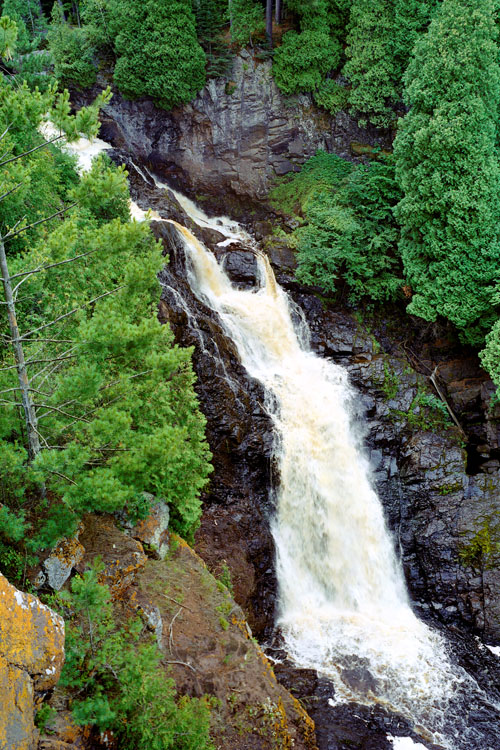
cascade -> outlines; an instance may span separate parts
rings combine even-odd
[[[380,705],[409,719],[422,738],[451,750],[494,750],[473,727],[464,726],[460,706],[466,701],[492,706],[473,678],[449,659],[444,639],[415,616],[409,602],[403,577],[371,478],[369,464],[363,452],[352,415],[356,395],[343,368],[319,357],[310,350],[307,325],[276,281],[267,257],[257,252],[259,275],[258,289],[237,290],[215,258],[189,230],[173,221],[185,244],[188,280],[195,295],[216,313],[249,375],[265,386],[265,406],[273,422],[275,434],[274,452],[279,476],[272,530],[276,548],[279,595],[279,625],[290,657],[299,667],[312,668],[333,682],[336,702],[350,701]],[[214,229],[216,220],[204,216],[204,225],[209,221]],[[248,234],[241,237],[248,244]]]
[[[343,368],[316,355],[310,350],[307,322],[277,283],[267,257],[259,253],[251,237],[236,223],[226,217],[210,218],[180,193],[173,193],[197,225],[217,230],[226,238],[220,245],[238,241],[255,249],[259,275],[257,289],[236,290],[213,254],[186,228],[172,220],[185,246],[187,278],[194,294],[217,315],[249,375],[263,385],[266,395],[265,405],[274,427],[278,485],[274,490],[277,511],[272,522],[279,592],[279,625],[290,657],[299,667],[313,668],[333,682],[334,700],[378,704],[409,719],[424,740],[436,742],[448,750],[493,750],[472,727],[465,727],[460,715],[461,701],[473,695],[477,705],[491,704],[472,678],[449,660],[444,639],[413,615],[406,591],[404,579],[372,480],[353,417],[356,395]],[[85,144],[76,147],[81,170],[89,164]],[[133,203],[131,214],[140,220],[147,215]],[[93,153],[110,146],[101,141],[97,148],[91,143]],[[158,188],[168,187],[148,172]]]

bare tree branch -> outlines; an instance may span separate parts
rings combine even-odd
[[[10,232],[4,237],[4,241],[6,242],[23,232],[36,226],[47,222],[56,217],[66,212],[78,204],[76,202],[49,216],[39,220],[18,230],[15,232]]]
[[[9,195],[17,190],[23,183],[24,182],[21,182],[19,183],[11,189],[0,196],[0,201],[2,200]],[[4,240],[6,239],[5,237]]]
[[[80,306],[75,308],[69,312],[62,315],[50,322],[28,332],[21,337],[22,340],[24,340],[29,336],[31,336],[39,331],[51,326],[64,319],[74,314],[85,307],[91,304],[124,288],[124,284],[110,291],[104,293]]]
[[[93,250],[89,251],[65,260],[50,264],[47,264],[26,272],[22,272],[11,276],[11,280],[17,278],[22,277],[26,277],[40,272],[46,270],[62,265],[70,263],[81,258],[85,257],[98,251],[97,248]],[[19,284],[12,290],[15,291],[19,285]]]

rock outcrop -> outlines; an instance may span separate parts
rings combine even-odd
[[[90,566],[96,557],[100,558],[103,567],[99,575],[99,583],[109,586],[113,599],[122,595],[132,583],[139,570],[145,565],[147,559],[142,546],[140,542],[127,536],[118,530],[112,518],[105,516],[97,516],[89,515],[84,518],[84,530],[80,536],[80,540],[86,552],[75,569],[81,573]]]
[[[5,750],[35,750],[38,740],[38,731],[34,725],[34,717],[37,700],[39,696],[54,687],[59,678],[64,658],[64,623],[62,618],[32,595],[19,591],[0,574],[0,749]]]
[[[230,195],[257,200],[266,196],[275,177],[294,171],[319,149],[335,152],[347,158],[355,158],[356,143],[388,145],[387,137],[374,130],[361,130],[350,116],[340,111],[334,118],[314,107],[310,95],[286,97],[279,91],[272,77],[270,61],[258,61],[244,49],[234,59],[230,72],[222,79],[212,79],[192,102],[169,112],[157,108],[151,100],[126,101],[117,91],[105,109],[100,136],[136,159],[152,166],[155,170],[188,189],[208,195]]]
[[[123,608],[140,606],[143,612],[147,600],[155,604],[160,613],[163,629],[157,636],[167,672],[174,677],[179,692],[195,696],[212,695],[218,699],[212,710],[212,736],[215,746],[224,750],[272,750],[278,748],[300,750],[316,750],[314,724],[300,704],[276,679],[271,665],[252,635],[241,609],[235,602],[226,586],[212,576],[201,559],[185,542],[174,536],[171,551],[165,561],[148,560],[133,584],[128,601]]]

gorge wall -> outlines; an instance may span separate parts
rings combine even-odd
[[[275,178],[295,170],[319,149],[334,152],[346,158],[353,158],[360,143],[388,145],[388,138],[375,130],[361,130],[352,117],[342,112],[332,117],[314,107],[310,95],[286,97],[279,91],[271,75],[271,63],[257,61],[244,49],[235,59],[227,79],[212,79],[191,103],[168,112],[158,108],[149,100],[126,101],[116,90],[110,103],[105,107],[101,137],[135,158],[150,163],[156,171],[192,191],[210,196],[219,196],[223,193],[230,197],[255,201],[266,198],[270,186]]]

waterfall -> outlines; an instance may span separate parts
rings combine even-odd
[[[349,407],[355,397],[344,369],[313,354],[308,345],[308,331],[304,321],[294,325],[288,296],[277,284],[266,256],[259,256],[260,286],[255,290],[236,290],[214,257],[186,228],[177,225],[188,255],[188,279],[195,295],[218,314],[226,331],[236,345],[241,360],[249,375],[261,382],[267,395],[265,405],[273,421],[275,433],[275,456],[280,480],[276,495],[276,512],[272,527],[276,547],[280,613],[278,621],[290,656],[299,666],[315,668],[333,681],[338,699],[377,702],[423,726],[438,724],[460,679],[449,664],[441,637],[416,618],[409,605],[403,578],[384,519],[381,504],[373,488],[368,465],[356,438]]]
[[[331,680],[335,690],[334,700],[380,705],[409,719],[424,740],[436,742],[448,750],[496,750],[461,716],[461,701],[492,705],[471,677],[448,659],[444,638],[415,617],[408,600],[404,579],[370,474],[370,468],[359,441],[353,414],[356,395],[343,368],[315,355],[310,349],[308,328],[303,317],[277,283],[267,258],[256,249],[252,239],[239,225],[226,217],[210,218],[184,196],[174,193],[186,212],[199,226],[218,230],[225,238],[220,245],[238,241],[255,248],[260,282],[255,289],[237,290],[214,257],[189,230],[173,221],[183,241],[186,253],[188,280],[195,295],[218,315],[248,374],[264,386],[265,406],[274,426],[274,453],[280,485],[275,489],[276,511],[272,522],[279,593],[279,625],[289,656],[299,667],[313,668]],[[110,146],[102,142],[89,145],[82,141],[78,147],[71,143],[67,148],[78,155],[81,170],[89,167],[88,151],[94,154]],[[141,220],[148,215],[132,203],[132,216]],[[159,188],[168,187],[149,174]]]

